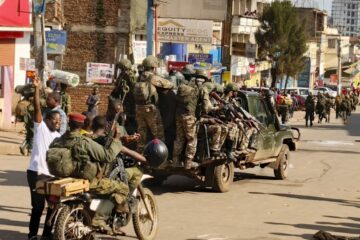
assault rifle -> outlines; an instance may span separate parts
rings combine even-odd
[[[119,111],[115,116],[113,120],[110,128],[105,141],[105,145],[104,145],[106,149],[110,148],[110,146],[114,138],[115,128],[116,130],[116,125],[121,114]]]
[[[235,109],[241,113],[244,117],[244,119],[248,122],[259,132],[260,132],[260,130],[259,125],[263,125],[257,119],[244,109],[241,107],[235,99],[232,99],[233,106],[235,106]]]

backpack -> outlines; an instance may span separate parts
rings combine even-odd
[[[189,113],[195,113],[197,109],[197,104],[199,100],[199,93],[198,89],[191,86],[185,84],[181,84],[178,88],[177,93],[177,100],[179,107],[184,108],[182,109]]]
[[[27,100],[20,100],[17,104],[15,110],[16,117],[24,117],[27,113],[28,112],[27,109],[28,107],[31,103]]]
[[[87,154],[86,150],[80,148],[81,145],[79,143],[84,140],[84,137],[76,137],[71,140],[67,140],[64,134],[62,137],[55,139],[48,149],[46,156],[46,160],[49,170],[51,174],[57,177],[69,177],[82,178],[90,180],[94,179],[97,175],[99,166],[96,163],[92,162]]]
[[[135,103],[139,105],[145,105],[152,104],[156,104],[158,97],[156,88],[151,84],[150,80],[145,80],[147,81],[138,82],[135,84],[134,91],[134,95]]]

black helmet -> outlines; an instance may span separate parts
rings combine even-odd
[[[144,157],[146,158],[149,165],[150,166],[155,168],[158,167],[166,161],[167,161],[168,155],[168,150],[166,146],[161,140],[155,139],[153,140],[147,144],[144,150]]]

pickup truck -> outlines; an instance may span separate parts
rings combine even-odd
[[[290,151],[295,151],[297,148],[297,144],[300,138],[300,130],[281,124],[276,116],[275,110],[271,100],[272,97],[269,92],[263,93],[244,91],[239,91],[237,99],[238,104],[259,121],[259,130],[255,137],[254,144],[254,151],[241,154],[236,157],[236,161],[232,161],[226,157],[226,153],[220,156],[213,157],[208,154],[208,139],[204,133],[207,128],[201,123],[199,128],[197,152],[195,159],[200,165],[196,170],[187,170],[183,168],[168,167],[159,169],[152,169],[150,173],[154,176],[153,183],[160,185],[169,175],[184,175],[197,179],[199,183],[218,192],[228,192],[233,181],[235,167],[242,170],[259,166],[262,167],[268,167],[273,169],[275,178],[280,179],[286,179],[288,174],[290,155]]]

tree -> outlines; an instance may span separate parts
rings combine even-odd
[[[255,35],[259,48],[259,53],[260,57],[269,59],[273,62],[272,75],[272,82],[271,87],[275,87],[277,77],[286,75],[286,87],[289,77],[295,77],[304,68],[304,54],[307,50],[306,41],[307,39],[303,25],[298,18],[296,10],[290,1],[279,1],[277,0],[270,5],[264,8],[263,14],[259,17],[260,26]]]

